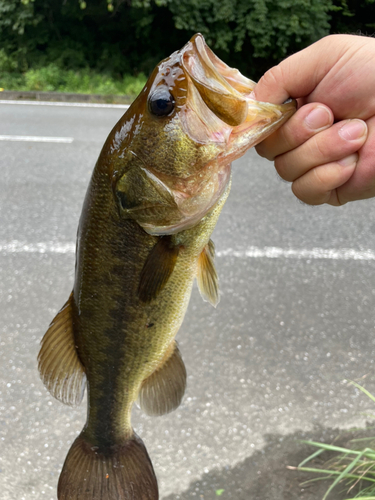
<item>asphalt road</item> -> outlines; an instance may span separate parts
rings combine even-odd
[[[202,301],[196,288],[178,338],[188,372],[188,388],[182,405],[173,414],[153,419],[134,409],[133,425],[144,440],[155,467],[162,499],[220,498],[261,500],[305,498],[294,474],[284,468],[309,453],[294,438],[332,439],[344,429],[365,425],[366,413],[375,411],[373,402],[347,382],[354,379],[375,394],[374,367],[375,237],[374,200],[359,202],[339,208],[303,206],[292,196],[289,185],[278,180],[272,165],[251,151],[234,165],[232,191],[213,236],[218,254],[217,265],[221,288],[221,301],[216,310]],[[119,108],[0,104],[0,136],[64,137],[67,142],[39,142],[0,137],[0,489],[2,500],[55,500],[58,475],[70,445],[85,423],[85,403],[77,409],[66,407],[49,396],[38,377],[36,361],[40,340],[52,318],[68,297],[73,283],[75,234],[84,194],[99,151],[110,129],[125,110]]]

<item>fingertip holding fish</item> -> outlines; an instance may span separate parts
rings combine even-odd
[[[79,404],[87,381],[88,409],[86,426],[69,451],[59,481],[58,500],[158,500],[157,481],[147,451],[131,426],[131,408],[138,400],[145,413],[160,416],[177,408],[182,400],[186,385],[186,370],[175,340],[189,302],[193,283],[196,278],[202,297],[216,307],[219,301],[218,278],[214,262],[214,245],[210,238],[230,190],[232,162],[283,124],[295,112],[295,101],[277,105],[255,101],[253,97],[254,82],[220,60],[207,46],[202,35],[197,34],[181,49],[162,61],[154,70],[143,90],[108,136],[95,167],[87,192],[78,229],[75,282],[70,298],[51,324],[43,339],[39,357],[39,369],[46,387],[55,397],[68,404]]]

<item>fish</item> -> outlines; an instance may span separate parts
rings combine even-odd
[[[84,201],[77,234],[75,278],[71,295],[51,323],[41,342],[38,365],[42,380],[52,395],[63,403],[73,406],[80,404],[87,386],[87,422],[68,452],[58,483],[58,500],[157,500],[159,496],[156,476],[149,456],[141,439],[131,427],[131,409],[136,402],[147,415],[157,416],[169,413],[180,405],[186,388],[186,369],[175,338],[184,318],[195,278],[202,298],[216,307],[219,301],[218,278],[214,263],[215,249],[211,236],[230,190],[232,162],[273,132],[292,116],[296,109],[296,101],[290,100],[280,105],[258,102],[251,97],[255,83],[221,61],[206,44],[202,34],[195,34],[184,47],[159,63],[137,98],[114,127],[105,142],[93,171]]]

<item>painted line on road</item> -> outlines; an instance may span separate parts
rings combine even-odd
[[[0,135],[0,141],[4,141],[27,142],[36,142],[59,143],[72,143],[75,139],[71,137],[59,137],[37,136],[28,136],[6,135]]]
[[[50,253],[67,254],[75,252],[75,243],[58,243],[48,242],[30,243],[26,243],[16,240],[14,240],[8,243],[0,244],[0,253],[4,254],[23,253]]]
[[[338,249],[326,249],[322,248],[304,249],[288,249],[277,247],[258,247],[252,246],[244,250],[226,249],[215,252],[218,257],[253,258],[264,258],[273,259],[277,258],[298,259],[303,259],[307,260],[312,259],[348,260],[375,261],[375,252],[371,250],[356,250],[348,248]],[[16,240],[11,241],[11,242],[0,244],[0,254],[27,253],[46,253],[71,254],[75,252],[75,243],[71,242],[65,243],[44,242],[32,243],[27,243]]]
[[[268,258],[272,259],[277,258],[303,259],[307,260],[314,259],[347,260],[359,260],[370,261],[375,260],[375,253],[371,250],[356,250],[347,248],[337,249],[326,249],[322,248],[304,249],[298,249],[274,247],[267,247],[261,248],[252,246],[244,250],[238,250],[232,249],[220,250],[215,254],[219,257],[225,257],[227,256],[239,258]]]
[[[113,104],[91,103],[78,103],[46,101],[40,101],[6,100],[0,100],[0,104],[25,105],[48,106],[73,107],[81,107],[104,108],[119,108],[128,109],[130,105],[120,104]]]

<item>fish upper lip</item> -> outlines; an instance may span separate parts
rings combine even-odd
[[[206,44],[202,35],[197,34],[188,43],[182,51],[181,58],[181,63],[185,71],[188,75],[199,92],[203,100],[210,110],[216,114],[225,124],[232,126],[236,126],[244,122],[248,113],[248,106],[246,97],[251,93],[256,83],[242,75],[239,71],[228,66],[216,56]]]

